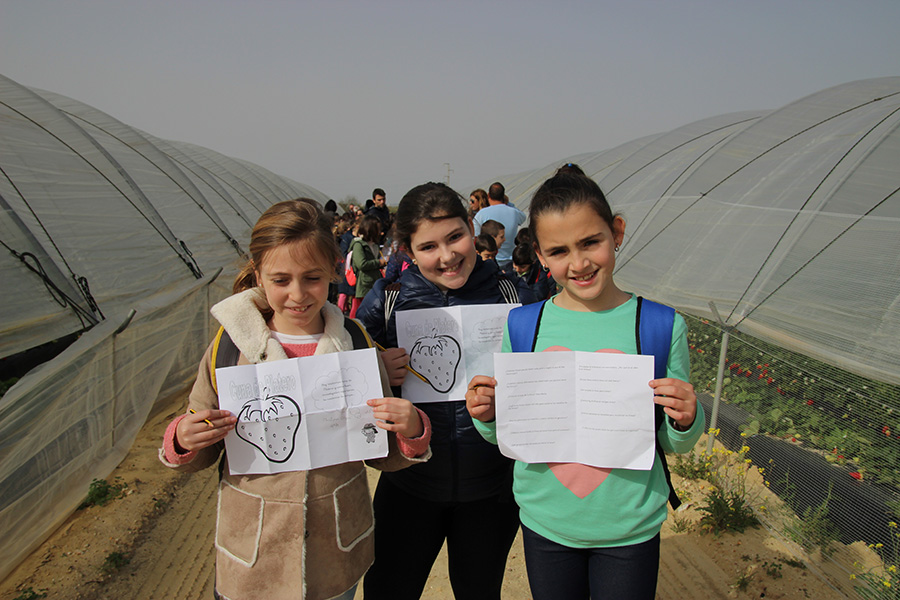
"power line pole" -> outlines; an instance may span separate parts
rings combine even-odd
[[[443,163],[443,164],[446,168],[447,172],[445,178],[445,182],[449,187],[450,185],[450,175],[453,171],[450,167],[450,163]]]

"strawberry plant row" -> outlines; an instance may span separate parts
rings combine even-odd
[[[748,435],[767,434],[822,453],[829,462],[847,466],[849,475],[855,479],[884,483],[900,490],[900,427],[896,410],[900,409],[900,387],[867,379],[815,360],[740,334],[732,334],[727,351],[721,401],[739,406],[750,415],[741,430]],[[722,333],[718,327],[707,321],[686,316],[689,326],[692,382],[698,390],[711,393],[715,389]]]

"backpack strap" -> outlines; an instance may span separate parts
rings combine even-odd
[[[512,281],[506,276],[502,274],[498,274],[498,284],[499,290],[503,296],[506,303],[511,304],[519,303],[518,291]]]
[[[675,314],[675,310],[670,307],[637,296],[636,338],[637,353],[654,356],[654,378],[664,378],[667,374],[668,357],[671,345]]]
[[[512,352],[534,352],[540,320],[546,300],[524,305],[513,309],[508,313],[507,327],[509,334],[511,348]]]
[[[213,341],[212,353],[210,363],[210,378],[214,390],[218,393],[215,371],[218,368],[233,366],[237,364],[240,352],[227,332],[221,325]]]
[[[237,365],[240,354],[239,350],[224,327],[220,326],[219,330],[214,338],[210,363],[210,378],[214,390],[218,395],[217,383],[215,371],[218,368],[233,366]],[[217,468],[220,482],[224,476],[225,468],[225,453],[223,452],[221,456]]]
[[[392,314],[401,289],[401,285],[399,281],[396,281],[384,287],[385,292],[384,301],[384,316],[385,332],[389,331],[389,322],[391,314]]]
[[[637,350],[639,354],[654,356],[654,377],[658,379],[666,377],[667,373],[667,366],[672,337],[672,330],[674,325],[675,311],[670,307],[650,301],[638,296],[637,300],[638,304],[635,331]],[[668,500],[674,510],[682,504],[671,481],[671,476],[665,453],[660,444],[658,437],[654,435],[656,451],[663,469],[669,492]],[[663,425],[666,416],[662,406],[654,403],[654,412],[655,432]]]
[[[344,327],[350,334],[353,344],[353,349],[362,349],[374,347],[374,343],[368,333],[360,323],[355,320],[344,315]]]

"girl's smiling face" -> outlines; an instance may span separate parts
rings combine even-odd
[[[442,291],[461,288],[466,282],[474,269],[477,257],[473,239],[467,223],[458,217],[434,220],[423,219],[410,237],[410,254],[424,277],[433,283]]]
[[[577,311],[600,311],[612,309],[626,301],[630,296],[617,288],[613,282],[612,275],[615,265],[615,250],[623,241],[625,224],[621,217],[614,217],[612,228],[589,204],[575,203],[561,212],[549,211],[541,214],[536,225],[536,250],[541,263],[549,269],[552,277],[563,288],[555,302],[558,306]]]
[[[279,246],[265,253],[262,263],[255,273],[257,281],[264,291],[268,302],[274,313],[269,324],[274,331],[291,335],[308,335],[324,333],[324,320],[321,310],[327,300],[330,273],[322,257],[312,250],[312,243],[303,240]]]

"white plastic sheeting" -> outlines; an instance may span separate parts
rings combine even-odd
[[[240,258],[240,242],[261,212],[274,201],[301,196],[327,200],[321,193],[252,165],[188,144],[163,141],[128,126],[95,109],[59,95],[28,89],[0,76],[0,241],[6,251],[0,254],[0,275],[5,283],[0,356],[8,356],[81,329],[84,325],[129,307],[129,303],[173,286],[177,287]],[[46,273],[46,279],[36,275],[35,269]]]
[[[0,399],[0,539],[4,539],[0,563],[1,579],[81,503],[93,478],[105,478],[127,452],[155,402],[184,391],[194,378],[199,359],[213,332],[208,311],[211,304],[228,294],[255,220],[271,203],[300,196],[326,201],[324,194],[255,165],[188,144],[161,140],[126,125],[89,106],[49,92],[29,89],[0,75],[0,278],[3,282],[0,329],[0,359],[86,329],[79,339],[60,355],[28,373]]]
[[[900,385],[900,139],[900,76],[854,82],[827,89],[773,111],[730,114],[699,121],[660,135],[644,138],[606,151],[569,157],[540,169],[502,179],[511,200],[525,210],[539,184],[565,162],[575,162],[599,183],[614,209],[627,218],[626,238],[617,259],[616,284],[697,316],[713,318],[710,301],[728,326],[863,376]]]

